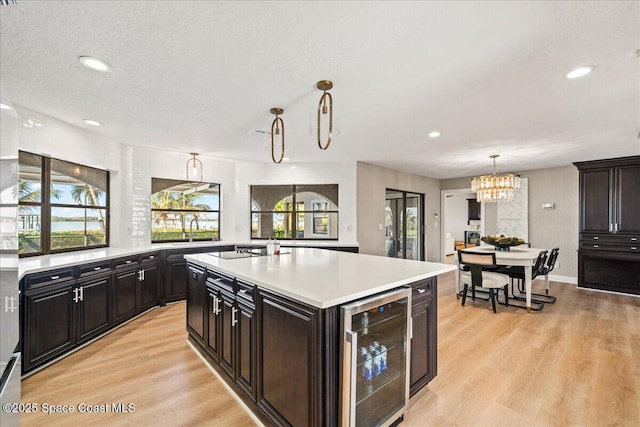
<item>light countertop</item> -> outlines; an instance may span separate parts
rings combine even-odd
[[[455,270],[456,266],[447,264],[408,260],[319,249],[299,248],[290,248],[287,254],[233,259],[223,259],[204,253],[184,256],[187,260],[199,265],[222,272],[266,289],[319,308],[328,308],[402,286],[420,280]]]
[[[190,242],[158,243],[132,247],[113,247],[92,249],[39,256],[20,258],[18,262],[16,257],[11,259],[7,258],[6,264],[17,262],[20,278],[27,274],[86,263],[125,256],[157,250],[199,248],[205,247],[255,245],[267,245],[267,240],[251,240],[249,241],[202,241]],[[357,247],[358,243],[340,243],[336,241],[281,241],[281,245],[295,245],[338,247]],[[5,267],[4,260],[1,266]]]

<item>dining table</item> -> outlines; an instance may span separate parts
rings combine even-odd
[[[523,266],[525,275],[526,310],[529,314],[531,311],[532,280],[532,268],[539,253],[546,249],[530,248],[524,245],[511,247],[508,250],[503,250],[497,249],[493,246],[479,246],[463,249],[459,249],[465,252],[478,253],[494,252],[496,256],[496,264],[507,266]],[[456,294],[459,295],[461,289],[460,282],[460,268],[458,259],[456,256],[456,263],[458,266],[457,273],[455,277],[456,290]],[[545,285],[548,293],[548,275],[545,278]]]

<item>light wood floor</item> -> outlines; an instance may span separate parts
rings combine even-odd
[[[492,314],[488,301],[475,301],[461,307],[454,295],[453,272],[439,279],[438,311],[439,357],[438,376],[412,399],[403,426],[598,426],[603,425],[640,426],[640,298],[577,290],[574,285],[551,283],[552,294],[558,296],[558,303],[546,306],[542,312],[527,315],[525,310],[498,306],[498,314]],[[62,404],[135,403],[135,414],[103,414],[23,415],[23,426],[62,425],[250,426],[255,425],[186,343],[184,303],[156,309],[87,347],[23,381],[23,402]]]

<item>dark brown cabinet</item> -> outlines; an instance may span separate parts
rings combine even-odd
[[[640,156],[575,163],[579,171],[580,193],[580,229],[578,259],[578,286],[634,294],[640,294],[640,226],[640,165]]]
[[[412,396],[436,376],[437,372],[437,326],[436,299],[437,279],[434,277],[412,284],[412,330],[410,376],[410,395]]]
[[[92,277],[82,279],[78,281],[75,299],[79,300],[77,304],[77,343],[81,344],[107,331],[111,327],[112,321],[111,308],[112,276],[109,269],[106,274],[97,274]]]
[[[137,263],[130,267],[117,270],[114,274],[114,320],[115,324],[119,324],[127,320],[137,314],[138,300],[137,291],[138,293],[139,271]]]
[[[481,218],[481,203],[477,202],[478,201],[474,198],[469,198],[471,199],[467,199],[468,205],[468,220],[480,220]]]
[[[26,315],[24,321],[24,335],[20,341],[24,343],[23,352],[24,356],[23,363],[23,370],[32,369],[49,361],[71,349],[74,345],[74,304],[73,300],[74,296],[75,280],[70,280],[55,284],[42,289],[26,292],[23,305]]]
[[[237,384],[239,388],[243,390],[251,400],[256,401],[256,328],[255,305],[253,301],[253,286],[211,271],[207,271],[206,288],[207,302],[203,310],[206,314],[207,334],[205,350],[213,361],[217,363],[225,374]]]
[[[187,282],[187,330],[198,340],[201,345],[204,343],[204,325],[206,301],[205,298],[205,270],[192,265],[188,265],[187,270],[188,281]]]
[[[74,280],[73,270],[51,271],[40,275],[28,276],[24,281],[25,294],[24,299],[24,312],[22,338],[24,359],[23,364],[23,371],[32,370],[60,356],[106,331],[112,326],[110,309],[112,276],[109,268],[103,269],[103,265],[90,264],[87,268],[79,269],[79,280]]]
[[[162,276],[162,270],[160,262],[160,253],[142,254],[141,257],[141,263],[138,280],[139,280],[139,303],[140,301],[139,311],[143,311],[158,304],[161,280]]]

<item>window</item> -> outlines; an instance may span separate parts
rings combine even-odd
[[[20,151],[19,155],[18,212],[18,246],[20,256],[37,255],[108,246],[109,214],[108,207],[109,193],[109,172],[86,166]]]
[[[152,178],[152,192],[151,199],[152,227],[151,234],[153,242],[188,241],[191,233],[193,240],[220,240],[220,184],[208,183],[201,184],[195,187],[186,181]]]
[[[260,185],[251,187],[251,239],[258,239],[276,238],[281,239],[315,239],[338,240],[338,184],[326,184],[324,185]]]

